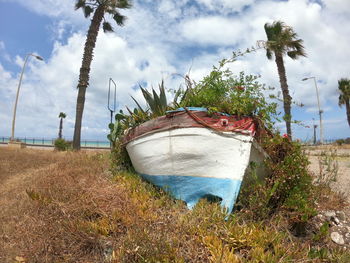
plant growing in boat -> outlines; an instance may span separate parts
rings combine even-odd
[[[143,109],[140,104],[135,98],[131,97],[138,107],[132,110],[126,106],[127,114],[125,114],[122,109],[115,116],[115,123],[109,124],[110,134],[107,135],[107,137],[114,145],[117,139],[127,130],[135,127],[153,118],[161,116],[165,114],[167,110],[173,109],[172,107],[168,106],[168,104],[165,92],[164,81],[159,84],[159,95],[153,88],[151,93],[140,85],[141,90],[148,107],[147,109]]]
[[[175,95],[174,100],[171,104],[168,103],[165,93],[164,80],[159,85],[159,95],[152,87],[152,93],[140,86],[144,98],[147,104],[147,109],[143,109],[138,101],[132,97],[137,106],[133,111],[126,107],[128,114],[125,114],[122,110],[115,116],[116,124],[110,124],[110,133],[107,138],[113,142],[128,129],[133,128],[146,121],[164,115],[167,110],[173,110],[178,107],[202,107],[207,108],[209,113],[219,112],[237,116],[238,118],[246,116],[255,117],[264,122],[267,127],[272,129],[274,122],[278,120],[277,107],[277,103],[268,101],[263,94],[272,88],[266,88],[265,85],[258,82],[259,76],[249,75],[245,75],[244,72],[240,72],[239,76],[235,76],[231,70],[224,67],[232,60],[223,60],[219,62],[219,67],[214,66],[212,71],[197,84],[186,77],[186,82],[187,90],[179,89],[174,91]]]
[[[247,75],[243,72],[240,72],[239,76],[235,76],[229,69],[225,69],[222,67],[226,64],[223,62],[219,68],[214,67],[212,71],[197,84],[187,90],[184,94],[180,105],[183,106],[203,107],[208,108],[210,112],[221,112],[240,117],[247,116],[257,117],[268,125],[271,129],[275,120],[278,119],[276,110],[277,106],[277,103],[268,101],[264,95],[264,91],[270,90],[258,82],[259,76]]]

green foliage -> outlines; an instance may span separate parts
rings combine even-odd
[[[122,170],[128,170],[133,171],[133,167],[132,166],[131,161],[125,147],[122,144],[121,140],[117,139],[113,142],[113,147],[111,153],[111,168],[114,172]]]
[[[187,76],[185,78],[187,90],[180,89],[174,90],[174,100],[170,105],[167,101],[165,93],[164,80],[159,85],[159,95],[153,88],[151,92],[140,86],[144,98],[147,104],[147,109],[143,109],[137,101],[132,97],[137,106],[134,110],[127,108],[128,114],[126,114],[121,110],[115,117],[115,123],[109,125],[110,133],[107,137],[114,144],[119,137],[128,129],[133,128],[150,119],[165,115],[166,111],[181,107],[201,107],[208,108],[208,112],[221,112],[233,115],[257,117],[266,124],[268,128],[272,128],[275,121],[279,121],[277,111],[276,113],[277,103],[267,100],[264,93],[273,88],[267,88],[258,82],[259,77],[252,75],[245,75],[243,71],[237,77],[227,68],[227,64],[235,61],[237,56],[256,51],[256,47],[243,52],[233,53],[232,58],[220,60],[218,68],[214,66],[212,71],[197,84],[195,83]],[[270,94],[268,98],[275,99],[274,95]]]
[[[299,143],[291,141],[287,138],[276,135],[272,138],[266,138],[262,145],[269,157],[265,161],[265,165],[268,171],[267,177],[262,181],[257,178],[241,191],[240,198],[240,203],[247,212],[254,218],[266,218],[280,209],[285,209],[297,213],[299,219],[304,221],[314,215],[314,210],[311,200],[312,188],[312,179],[308,172],[307,168],[309,161],[303,152]]]
[[[143,123],[148,120],[165,114],[167,110],[172,109],[168,105],[165,93],[164,81],[163,80],[159,86],[159,94],[152,88],[152,93],[148,91],[140,86],[143,95],[146,102],[147,102],[148,108],[145,110],[141,107],[139,102],[138,102],[132,97],[137,106],[133,111],[127,107],[128,114],[125,114],[122,109],[115,116],[115,123],[110,123],[109,125],[110,133],[106,136],[112,143],[115,148],[117,146],[116,143],[126,130],[135,127]]]
[[[113,28],[109,22],[103,22],[102,28],[103,26],[103,30],[106,34],[106,32],[113,32]]]
[[[149,92],[145,89],[140,86],[140,88],[146,101],[150,111],[151,111],[151,115],[152,117],[156,117],[164,115],[167,110],[169,109],[165,93],[164,83],[163,79],[160,85],[159,83],[159,96],[156,92],[152,87],[152,93]],[[143,110],[134,98],[133,99],[136,103],[141,111]]]
[[[70,149],[71,149],[71,142],[65,140],[61,138],[59,138],[55,140],[54,144],[55,150],[62,151],[66,151]]]
[[[328,249],[324,248],[316,249],[318,248],[311,248],[308,254],[308,257],[311,259],[321,259],[321,260],[329,258],[329,253]]]
[[[60,118],[66,118],[67,115],[63,112],[60,112],[59,116],[57,117]]]
[[[124,146],[120,140],[125,131],[131,128],[133,128],[153,118],[164,115],[167,109],[168,110],[172,108],[168,107],[165,91],[164,83],[163,80],[159,86],[159,95],[153,88],[151,93],[145,89],[140,86],[142,92],[145,100],[146,100],[148,107],[145,111],[136,100],[132,97],[138,108],[134,108],[134,111],[126,107],[128,114],[125,114],[121,109],[115,116],[115,123],[110,123],[109,125],[110,133],[106,136],[112,144],[112,161],[114,170],[125,169],[131,169],[132,167],[131,162]]]
[[[345,143],[345,140],[343,139],[337,139],[335,142],[336,144],[340,146]]]
[[[244,116],[256,116],[271,128],[274,122],[277,118],[277,111],[276,113],[277,104],[273,102],[269,102],[265,97],[264,92],[268,90],[266,87],[258,82],[259,76],[245,75],[243,71],[237,77],[228,69],[222,68],[226,65],[227,61],[225,60],[220,62],[220,68],[213,67],[213,70],[201,81],[193,87],[188,89],[184,94],[180,106],[184,106],[203,107],[207,108],[211,111],[221,112],[233,115]]]
[[[323,240],[327,238],[329,234],[329,221],[328,223],[327,221],[323,223],[320,228],[318,232],[314,235],[313,240],[315,241],[319,241]]]

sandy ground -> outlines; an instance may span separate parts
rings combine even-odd
[[[331,163],[338,163],[338,170],[336,180],[335,182],[331,183],[331,186],[334,191],[339,192],[345,195],[350,204],[350,145],[345,146],[329,146],[307,147],[306,151],[309,157],[311,163],[309,167],[310,169],[316,176],[320,174],[320,166],[319,162],[322,158],[322,153],[330,154],[331,151],[335,151],[335,157],[330,159],[334,160]],[[324,169],[327,167],[323,167]]]

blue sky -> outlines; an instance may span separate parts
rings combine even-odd
[[[283,1],[241,0],[183,0],[175,1],[167,0],[149,1],[134,0],[134,8],[121,12],[129,18],[123,28],[115,26],[115,33],[105,34],[101,31],[98,37],[91,73],[91,79],[87,94],[82,133],[82,139],[105,139],[109,117],[107,106],[108,79],[112,77],[117,84],[118,107],[133,106],[130,95],[142,100],[141,92],[134,87],[140,83],[156,87],[163,77],[168,88],[177,88],[182,80],[177,74],[184,75],[191,69],[190,76],[197,81],[207,74],[213,65],[223,58],[229,58],[232,52],[255,45],[256,41],[266,39],[263,27],[265,23],[281,20],[292,27],[304,41],[308,57],[295,61],[285,58],[288,82],[292,97],[298,102],[304,103],[306,107],[293,109],[294,118],[311,127],[313,117],[318,123],[317,104],[315,88],[312,80],[302,82],[301,78],[313,76],[317,77],[322,109],[324,113],[324,138],[350,137],[350,130],[346,122],[345,109],[338,107],[337,79],[350,76],[350,50],[348,46],[350,39],[350,2],[346,0],[324,0],[320,1],[298,0]],[[16,124],[16,136],[56,138],[58,130],[58,114],[62,111],[67,114],[63,133],[66,138],[71,138],[74,130],[77,81],[86,33],[89,23],[80,10],[74,12],[74,0],[55,1],[51,0],[0,0],[0,95],[2,99],[0,106],[0,136],[9,136],[11,131],[12,112],[20,71],[27,53],[39,54],[45,61],[39,61],[31,57],[27,65],[19,99]],[[267,60],[264,50],[240,58],[230,66],[233,71],[238,73],[243,70],[248,74],[261,74],[261,82],[280,90],[275,62]],[[312,139],[312,129],[294,125],[292,130],[297,138]],[[284,133],[284,124],[279,124],[280,129]]]

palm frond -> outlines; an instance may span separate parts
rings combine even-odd
[[[298,35],[294,31],[292,27],[287,26],[284,22],[280,21],[276,21],[271,24],[266,23],[264,26],[268,41],[266,42],[267,50],[269,50],[266,55],[270,60],[273,53],[282,54],[282,55],[286,54],[293,59],[296,59],[301,56],[307,56],[304,48],[302,39],[298,39]]]
[[[338,80],[338,87],[340,95],[339,96],[339,100],[338,102],[339,106],[340,106],[347,103],[346,102],[350,100],[350,79],[344,78],[340,78],[342,79]]]
[[[271,60],[273,58],[273,54],[269,48],[267,48],[266,51],[266,55],[269,60]]]
[[[113,14],[113,20],[118,24],[116,25],[123,26],[126,19],[126,16],[121,15],[119,12],[115,12],[114,16]]]
[[[132,5],[130,1],[126,0],[119,0],[118,2],[117,0],[116,7],[122,9],[127,9],[132,7]]]
[[[105,33],[108,32],[113,32],[114,31],[113,28],[109,22],[103,22],[103,30]]]
[[[339,95],[338,104],[341,108],[343,104],[344,106],[346,103],[345,96],[342,94]]]
[[[85,18],[89,17],[94,10],[91,6],[87,5],[85,5],[84,8],[84,14]]]
[[[59,116],[57,117],[62,118],[66,118],[66,114],[64,112],[60,112]]]
[[[87,1],[83,0],[78,0],[77,2],[76,0],[75,6],[75,10],[79,10],[77,9],[81,8],[85,6],[85,2]]]

